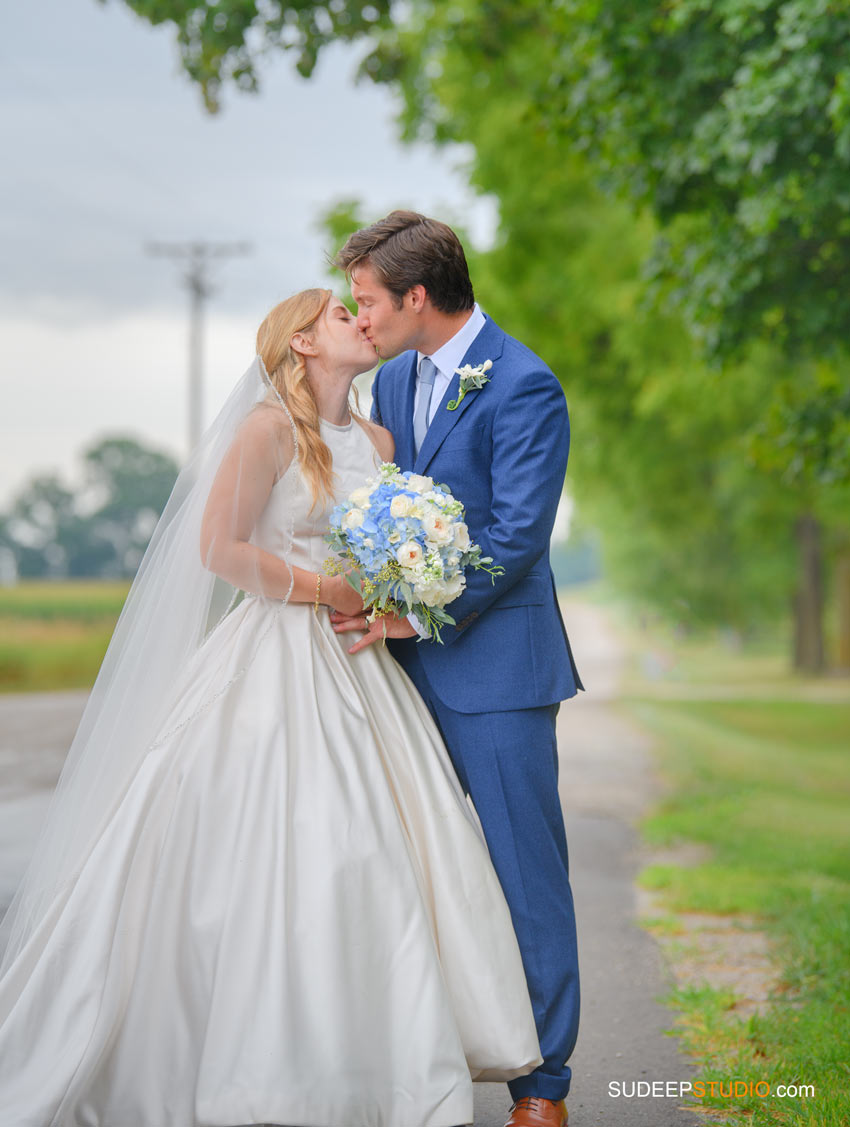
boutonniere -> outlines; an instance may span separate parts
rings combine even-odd
[[[468,391],[479,389],[489,382],[490,377],[486,374],[492,367],[492,360],[489,359],[474,367],[468,364],[455,370],[460,377],[459,394],[457,399],[450,401],[447,405],[447,409],[452,411],[457,409]]]

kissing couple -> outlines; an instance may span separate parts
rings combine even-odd
[[[6,1127],[455,1127],[473,1122],[472,1080],[506,1080],[512,1094],[509,1127],[564,1127],[579,1004],[575,926],[557,774],[556,715],[560,703],[582,688],[558,610],[548,544],[566,471],[570,431],[563,391],[547,365],[488,318],[476,303],[461,242],[448,226],[414,212],[398,211],[350,237],[336,259],[350,281],[357,317],[327,290],[309,289],[275,306],[257,331],[257,357],[180,475],[134,582],[70,751],[29,870],[2,924],[5,950],[0,968],[0,1121]],[[416,616],[373,621],[345,575],[326,573],[331,509],[389,462],[446,485],[463,505],[470,536],[501,569],[497,576],[470,570],[439,641]],[[377,365],[371,419],[360,413],[352,380]]]

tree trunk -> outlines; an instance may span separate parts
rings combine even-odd
[[[795,525],[799,564],[798,585],[794,598],[794,669],[809,673],[822,673],[824,666],[823,610],[823,567],[820,523],[811,513],[805,513],[798,518]]]
[[[840,549],[836,564],[835,580],[837,609],[837,663],[839,668],[843,670],[850,670],[850,545],[845,544]]]

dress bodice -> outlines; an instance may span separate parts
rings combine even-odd
[[[321,571],[325,560],[332,553],[324,538],[329,528],[329,516],[335,504],[374,475],[381,463],[381,458],[363,426],[353,419],[343,427],[320,419],[321,436],[332,453],[334,477],[334,496],[332,501],[314,507],[310,485],[301,471],[286,473],[273,487],[266,506],[257,523],[252,540],[258,546],[275,555],[288,558],[295,565],[312,571]],[[294,534],[291,549],[287,548],[290,528]]]

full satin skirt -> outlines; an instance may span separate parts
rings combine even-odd
[[[249,597],[212,633],[175,690],[174,706],[150,752],[74,881],[63,890],[0,985],[0,1123],[5,1127],[228,1127],[244,1124],[281,1124],[293,1127],[452,1127],[472,1121],[472,1079],[509,1079],[541,1063],[531,1007],[511,920],[473,812],[464,798],[430,716],[409,681],[380,644],[352,658],[345,652],[352,636],[335,636],[326,614],[296,604],[278,610]]]

